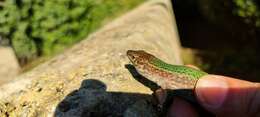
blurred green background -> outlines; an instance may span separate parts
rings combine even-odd
[[[171,0],[173,5],[181,40],[183,47],[183,57],[185,64],[193,64],[198,66],[207,72],[237,77],[253,81],[260,81],[260,54],[258,54],[260,50],[260,8],[260,0]],[[20,64],[25,70],[29,69],[56,54],[85,38],[91,33],[116,17],[135,7],[146,0],[0,0],[0,45],[8,45],[13,48]]]
[[[144,1],[145,0],[0,0],[0,34],[1,38],[10,44],[13,48],[19,61],[20,65],[24,66],[25,65],[35,59],[41,57],[48,57],[60,52],[66,48],[79,41],[85,38],[92,32],[113,18],[131,9]]]

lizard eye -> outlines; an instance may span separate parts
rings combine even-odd
[[[132,59],[135,59],[137,57],[133,56],[132,55]]]

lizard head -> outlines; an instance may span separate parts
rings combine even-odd
[[[138,66],[148,64],[151,59],[155,57],[154,56],[142,50],[128,50],[127,53],[127,55],[129,59],[133,64],[134,66]]]

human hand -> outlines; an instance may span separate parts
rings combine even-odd
[[[217,116],[223,117],[227,117],[231,116],[235,117],[239,116],[240,117],[260,117],[260,83],[255,83],[223,76],[213,75],[207,75],[198,80],[197,84],[195,88],[195,93],[198,100],[201,105],[207,110],[211,112]],[[171,105],[170,109],[168,111],[168,117],[197,117],[198,115],[195,109],[192,105],[185,101],[181,99],[176,97]]]

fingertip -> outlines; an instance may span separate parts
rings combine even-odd
[[[225,100],[227,95],[228,89],[228,85],[225,79],[218,77],[220,76],[211,75],[207,75],[199,79],[199,80],[196,85],[196,90],[195,88],[196,95],[198,99],[204,107],[205,107],[211,110],[215,110],[221,107]]]
[[[215,75],[206,75],[199,79],[196,85],[195,90],[196,95],[199,102],[204,108],[213,113],[220,116],[250,116],[255,115],[258,109],[258,106],[255,106],[260,104],[259,98],[257,97],[258,94],[260,95],[257,91],[259,91],[259,86],[256,85],[256,83],[246,81],[228,77]]]

